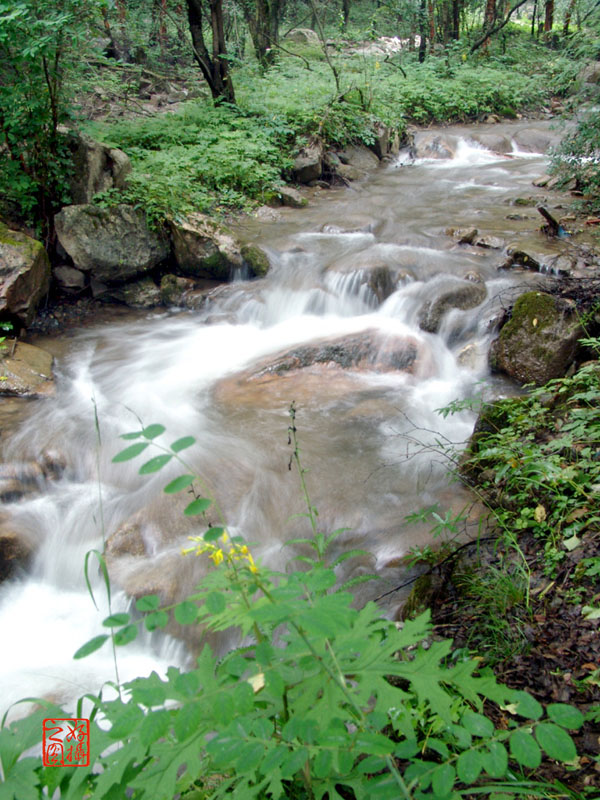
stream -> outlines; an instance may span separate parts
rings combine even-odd
[[[42,482],[39,492],[3,506],[13,529],[36,547],[30,568],[0,585],[0,620],[2,709],[22,697],[46,697],[72,708],[75,698],[116,678],[108,646],[80,662],[71,657],[86,640],[102,632],[101,620],[107,615],[106,595],[94,561],[89,562],[98,611],[86,589],[83,567],[86,551],[106,547],[113,588],[112,611],[128,609],[130,598],[157,591],[167,603],[189,594],[208,567],[204,559],[180,555],[188,536],[204,532],[205,522],[181,514],[190,497],[163,495],[162,486],[185,470],[172,463],[155,475],[139,476],[140,459],[118,465],[111,460],[126,444],[118,436],[155,422],[166,426],[161,443],[192,434],[197,444],[182,454],[202,477],[223,510],[231,532],[243,535],[257,558],[280,570],[292,567],[302,548],[285,546],[285,540],[310,533],[297,470],[289,470],[288,408],[295,401],[302,464],[322,530],[346,529],[335,542],[332,556],[357,547],[367,552],[340,566],[340,580],[373,573],[378,578],[357,588],[357,603],[376,598],[403,582],[408,572],[401,560],[413,546],[431,543],[430,523],[404,517],[437,503],[441,514],[464,512],[467,531],[477,533],[478,510],[463,488],[451,481],[445,447],[462,447],[472,431],[476,413],[466,410],[445,417],[437,411],[452,401],[485,390],[487,396],[515,391],[510,383],[488,374],[487,351],[514,284],[539,278],[533,273],[498,271],[503,251],[460,244],[444,230],[471,226],[535,254],[542,240],[536,208],[511,205],[515,197],[549,196],[531,182],[545,171],[546,157],[514,150],[509,156],[495,154],[468,140],[470,128],[444,130],[455,151],[452,159],[384,163],[368,179],[334,190],[314,190],[309,206],[241,220],[237,232],[267,250],[272,268],[265,279],[228,283],[202,311],[128,312],[65,337],[37,342],[55,354],[56,396],[27,404],[25,421],[1,444],[4,461],[28,461],[48,452],[65,464],[59,478]],[[184,643],[161,633],[144,637],[118,651],[120,680],[190,661],[190,651],[204,640],[198,630]],[[446,310],[428,333],[419,326],[434,299],[465,286],[481,292],[473,308]],[[385,615],[395,616],[408,590],[389,594],[381,604]],[[508,136],[524,122],[493,127]],[[232,643],[223,638],[212,644],[222,651]]]

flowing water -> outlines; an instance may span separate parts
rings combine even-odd
[[[434,503],[457,514],[470,500],[448,477],[449,462],[439,447],[464,442],[472,429],[475,413],[466,411],[444,418],[436,409],[478,391],[481,380],[496,394],[506,389],[500,381],[491,384],[485,358],[500,311],[516,278],[497,269],[501,251],[459,245],[443,232],[446,227],[475,226],[483,233],[535,244],[539,222],[534,209],[526,208],[525,219],[507,221],[512,197],[532,194],[531,180],[544,171],[544,157],[529,154],[495,155],[465,140],[465,131],[447,134],[457,143],[454,159],[382,166],[366,180],[343,189],[316,192],[309,208],[280,210],[274,219],[252,219],[238,225],[244,236],[267,249],[272,267],[266,279],[229,284],[202,312],[149,313],[83,330],[56,344],[56,397],[28,405],[27,419],[2,447],[4,460],[25,461],[45,452],[58,453],[67,466],[59,479],[44,483],[39,494],[6,505],[11,527],[36,546],[31,569],[0,585],[0,681],[3,707],[22,696],[47,696],[65,703],[115,677],[109,648],[77,663],[70,657],[83,642],[100,632],[107,605],[100,580],[93,579],[99,612],[86,591],[83,570],[84,554],[107,539],[114,590],[113,610],[127,608],[128,597],[158,590],[167,601],[190,592],[206,567],[201,560],[179,554],[187,536],[204,531],[204,524],[180,514],[187,498],[162,496],[161,487],[179,472],[173,464],[155,476],[138,476],[139,461],[113,465],[112,458],[124,445],[119,435],[157,421],[167,427],[166,443],[191,433],[198,442],[186,455],[219,501],[231,529],[248,539],[256,556],[283,570],[300,550],[284,546],[285,540],[308,533],[306,519],[293,516],[305,510],[297,473],[289,470],[288,407],[295,400],[302,461],[322,529],[348,528],[336,542],[337,552],[359,546],[369,554],[346,562],[343,578],[373,572],[380,580],[364,586],[358,600],[378,596],[402,582],[407,570],[399,561],[413,545],[429,542],[428,525],[404,520],[407,514]],[[335,350],[341,338],[370,342],[369,359],[348,369],[320,363],[276,373],[268,366],[275,355],[331,340]],[[121,680],[188,658],[184,645],[165,636],[135,643],[118,652]],[[486,286],[478,307],[445,314],[437,333],[426,333],[417,324],[424,304],[455,286]],[[399,283],[382,303],[367,276],[387,270]],[[410,368],[390,369],[389,353],[411,352]],[[381,608],[393,616],[401,599],[394,592]]]

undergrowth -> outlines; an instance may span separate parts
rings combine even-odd
[[[41,699],[39,711],[0,730],[1,800],[14,800],[26,785],[28,798],[53,796],[57,789],[61,798],[189,798],[295,798],[339,800],[371,798],[415,800],[489,796],[495,800],[528,797],[577,797],[562,784],[546,782],[536,775],[544,757],[563,762],[567,771],[578,762],[571,731],[581,728],[585,716],[573,706],[555,702],[544,709],[531,695],[499,684],[489,669],[480,669],[477,659],[453,655],[451,640],[432,641],[428,613],[399,626],[383,618],[373,602],[358,611],[346,586],[337,586],[336,567],[340,560],[329,563],[328,548],[340,531],[327,535],[319,530],[317,509],[312,505],[297,440],[294,405],[289,430],[292,458],[299,470],[311,536],[302,541],[313,553],[303,557],[303,569],[277,574],[256,560],[247,541],[229,534],[224,523],[195,536],[185,552],[209,558],[215,567],[192,596],[172,607],[162,607],[158,594],[138,598],[135,613],[110,613],[103,623],[117,646],[133,641],[141,625],[150,630],[166,627],[172,617],[181,625],[201,625],[207,631],[238,630],[243,638],[239,646],[218,660],[206,644],[190,671],[171,667],[163,679],[155,674],[126,683],[116,699],[88,696],[93,705],[90,767],[41,766],[39,757],[24,754],[40,740],[41,719],[51,716],[63,718],[68,713]],[[197,518],[216,504],[204,494],[202,478],[192,472],[181,454],[195,442],[191,436],[163,445],[164,427],[156,423],[123,436],[131,443],[112,460],[122,463],[157,450],[139,469],[140,474],[153,474],[177,462],[184,472],[171,478],[163,491],[173,496],[192,491],[183,504],[183,514]],[[112,638],[103,633],[82,646],[74,657],[83,658]],[[497,723],[485,714],[493,706]]]

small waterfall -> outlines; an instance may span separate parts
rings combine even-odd
[[[269,275],[257,281],[238,281],[220,289],[200,312],[165,315],[79,331],[56,366],[56,397],[32,403],[26,422],[3,447],[6,461],[31,460],[48,450],[60,452],[66,466],[60,477],[45,484],[41,493],[5,504],[10,526],[36,549],[32,568],[0,586],[0,637],[5,650],[0,669],[4,707],[22,696],[48,696],[72,706],[75,697],[115,677],[108,647],[78,663],[70,657],[83,642],[102,631],[101,620],[107,614],[102,585],[93,568],[93,586],[102,610],[97,612],[86,590],[83,569],[84,554],[129,525],[141,550],[111,556],[115,591],[113,611],[127,609],[130,596],[152,590],[177,595],[191,589],[207,567],[197,558],[183,561],[179,553],[189,534],[201,532],[200,523],[182,518],[180,501],[162,495],[162,486],[178,472],[175,465],[154,476],[139,476],[139,463],[112,464],[122,434],[157,421],[166,426],[165,442],[190,434],[198,441],[189,457],[224,509],[229,523],[250,541],[256,556],[283,570],[296,552],[283,546],[286,540],[303,533],[302,502],[296,475],[288,471],[287,407],[297,401],[299,434],[311,495],[325,529],[350,528],[336,546],[369,550],[367,559],[346,563],[347,576],[375,570],[380,578],[376,595],[398,583],[398,560],[415,544],[427,541],[427,529],[403,521],[406,514],[434,501],[454,509],[466,501],[458,486],[449,487],[444,454],[432,452],[437,440],[459,448],[473,429],[474,414],[467,411],[445,419],[436,411],[454,399],[469,394],[486,372],[486,357],[495,314],[514,279],[497,275],[498,253],[460,246],[444,233],[445,227],[476,223],[482,231],[497,224],[498,208],[541,160],[506,159],[460,139],[453,158],[379,170],[358,192],[330,192],[307,208],[286,213],[279,222],[245,222],[246,229],[267,248],[272,260]],[[184,646],[164,636],[145,639],[118,652],[121,680],[189,658]],[[432,333],[421,329],[421,313],[449,286],[472,286],[464,277],[476,274],[488,297],[470,309],[448,308]],[[95,408],[99,419],[100,438],[95,429]],[[395,614],[394,596],[386,613]],[[371,597],[368,586],[359,599]]]

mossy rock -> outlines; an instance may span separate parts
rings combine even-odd
[[[263,277],[269,272],[270,264],[267,254],[260,246],[247,244],[242,246],[241,251],[242,258],[249,268],[252,275],[256,277]]]
[[[20,232],[11,230],[0,222],[0,316],[27,325],[32,322],[37,308],[48,291],[50,283],[50,264],[45,249],[41,243]]]
[[[578,341],[584,334],[574,303],[542,292],[526,292],[515,302],[510,320],[503,326],[490,354],[490,363],[493,369],[504,372],[520,382],[541,385],[554,378],[563,377],[577,356]]]

